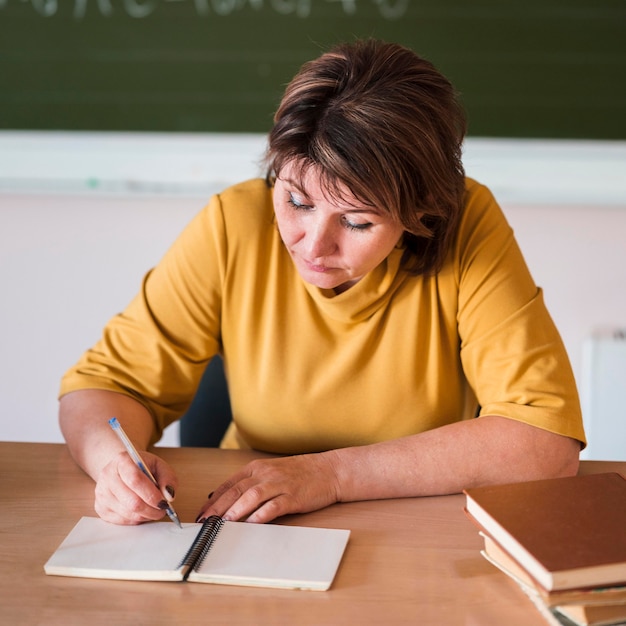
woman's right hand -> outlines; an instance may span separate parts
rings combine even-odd
[[[154,454],[140,450],[140,455],[160,486],[160,491],[134,462],[126,451],[120,451],[102,469],[96,481],[95,494],[95,511],[103,520],[118,524],[134,525],[161,519],[169,502],[173,501],[178,482],[174,471],[167,463]]]
[[[59,422],[70,452],[76,461],[96,482],[95,495],[95,510],[102,519],[119,524],[135,524],[160,519],[164,516],[167,503],[173,501],[178,482],[175,472],[167,463],[154,454],[143,451],[154,437],[154,424],[150,413],[140,402],[126,395],[112,391],[93,389],[86,389],[68,393],[60,399]],[[138,468],[108,424],[112,416],[117,417],[147,466],[157,481],[159,488]]]

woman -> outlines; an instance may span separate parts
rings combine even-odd
[[[212,199],[145,279],[141,291],[125,312],[110,321],[100,342],[65,375],[61,389],[60,424],[74,458],[96,480],[96,512],[107,521],[132,524],[160,518],[178,483],[172,468],[154,454],[142,452],[162,489],[161,493],[133,464],[106,423],[116,415],[137,447],[143,451],[188,407],[208,360],[221,352],[228,374],[234,421],[222,444],[226,447],[250,447],[286,456],[252,462],[216,489],[200,510],[198,519],[214,514],[263,523],[283,514],[315,510],[334,502],[453,493],[476,485],[575,474],[584,434],[576,389],[566,352],[499,207],[487,189],[464,176],[460,153],[466,122],[451,85],[431,64],[401,46],[370,40],[340,46],[305,65],[287,88],[268,139],[268,178],[239,184]]]

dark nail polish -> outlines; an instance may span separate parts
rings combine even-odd
[[[212,492],[208,494],[207,499],[209,499],[213,496],[214,492]]]
[[[164,510],[168,508],[169,504],[164,500],[163,500],[158,503],[158,508],[162,510]]]
[[[167,492],[171,497],[173,500],[175,496],[175,491],[173,487],[169,485],[168,484],[165,488]]]
[[[201,514],[196,518],[195,522],[198,523],[202,523],[207,520],[206,519],[203,514]]]

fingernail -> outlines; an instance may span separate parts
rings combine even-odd
[[[206,521],[206,517],[202,514],[200,514],[196,519],[195,521],[196,523],[200,523]]]
[[[213,496],[214,492],[212,492],[208,494],[207,499],[209,499]]]
[[[175,490],[172,486],[168,485],[164,488],[173,500],[175,497]]]
[[[169,505],[166,500],[163,500],[158,503],[158,508],[162,510],[163,510],[167,509]]]

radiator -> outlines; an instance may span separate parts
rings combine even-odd
[[[596,332],[585,343],[583,353],[583,373],[581,397],[588,446],[581,454],[581,458],[596,460],[615,460],[626,461],[626,329]]]

